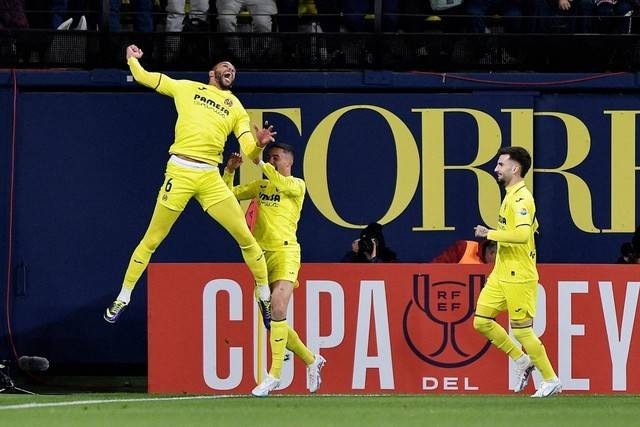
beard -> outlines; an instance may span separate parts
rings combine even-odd
[[[228,84],[228,85],[225,83],[224,78],[221,72],[215,72],[214,77],[220,88],[220,89],[225,90],[230,90],[232,84]]]

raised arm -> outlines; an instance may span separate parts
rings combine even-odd
[[[157,91],[160,93],[171,96],[175,82],[176,81],[163,74],[155,72],[147,72],[138,61],[143,55],[143,51],[135,45],[131,45],[127,47],[126,52],[127,63],[134,78],[138,83]]]
[[[260,129],[254,125],[254,127],[256,138],[250,133],[248,125],[248,115],[246,118],[246,127],[243,125],[244,130],[238,138],[240,144],[241,150],[250,160],[255,161],[261,157],[263,148],[271,142],[275,142],[275,135],[278,133],[274,131],[274,127],[266,122],[265,123],[264,127]]]

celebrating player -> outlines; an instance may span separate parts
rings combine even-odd
[[[538,228],[534,198],[526,187],[523,179],[531,165],[531,157],[525,149],[520,147],[508,147],[500,150],[495,172],[498,180],[506,189],[506,194],[500,208],[498,230],[492,230],[480,225],[475,227],[475,237],[483,237],[498,242],[497,254],[493,270],[479,296],[475,313],[474,324],[475,329],[490,340],[495,346],[506,353],[515,361],[518,381],[514,391],[519,392],[526,387],[531,373],[535,367],[540,371],[544,379],[540,387],[531,397],[547,397],[560,393],[562,389],[561,383],[554,372],[543,345],[533,331],[533,319],[536,313],[538,275],[536,267],[536,252],[534,234]],[[513,342],[505,330],[495,321],[495,317],[502,311],[508,311],[511,328],[516,339],[526,349],[527,355]]]
[[[137,62],[144,54],[136,45],[130,45],[126,51],[126,58],[133,76],[137,82],[174,99],[178,115],[175,130],[175,140],[169,149],[170,156],[150,224],[142,240],[134,251],[127,268],[121,290],[115,301],[105,310],[104,319],[114,324],[129,303],[133,289],[148,264],[153,253],[167,235],[191,198],[195,197],[205,212],[222,225],[239,244],[244,259],[253,275],[265,325],[269,323],[269,290],[267,278],[267,268],[262,250],[249,230],[238,202],[221,178],[218,165],[222,160],[222,155],[227,138],[232,131],[240,143],[242,151],[250,158],[254,159],[261,155],[263,146],[274,140],[275,131],[270,126],[256,130],[257,142],[251,134],[248,115],[240,102],[230,91],[236,75],[235,67],[229,62],[220,62],[210,70],[208,84],[185,80],[174,80],[163,74],[148,72]]]
[[[233,186],[234,173],[243,161],[239,153],[232,154],[226,166],[223,178],[238,199],[243,200],[256,198],[258,202],[258,211],[254,231],[257,240],[264,251],[268,270],[268,277],[271,290],[271,318],[270,341],[272,362],[270,370],[263,381],[252,390],[253,396],[264,397],[279,386],[285,348],[290,350],[304,361],[307,366],[308,386],[312,393],[317,391],[321,383],[320,372],[326,360],[319,354],[314,355],[302,342],[296,332],[287,324],[286,317],[288,305],[294,288],[298,286],[297,277],[300,266],[300,246],[297,241],[296,232],[306,190],[304,180],[291,176],[291,170],[294,158],[293,148],[287,144],[275,143],[267,147],[267,163],[260,160],[258,163],[267,179],[256,180],[246,185]]]

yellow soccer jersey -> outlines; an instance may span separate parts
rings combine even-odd
[[[178,115],[175,127],[175,140],[169,149],[169,153],[182,155],[214,165],[220,163],[227,138],[233,132],[238,139],[245,134],[250,135],[250,122],[248,114],[238,99],[229,90],[221,90],[211,85],[187,80],[175,80],[163,74],[146,72],[135,58],[129,58],[128,63],[135,79],[140,83],[155,90],[159,93],[173,98]],[[243,152],[251,158],[255,158],[256,149],[254,140],[252,136],[240,141]]]
[[[497,280],[508,282],[522,282],[538,280],[538,275],[536,267],[536,251],[534,234],[538,228],[535,203],[532,195],[525,186],[523,180],[507,189],[505,197],[500,208],[498,230],[490,230],[486,237],[499,243],[494,268],[491,274]]]
[[[296,235],[298,222],[300,217],[306,189],[305,183],[302,179],[291,176],[286,177],[277,172],[273,165],[266,163],[262,163],[262,170],[267,179],[257,180],[244,185],[233,186],[233,173],[224,172],[223,179],[232,190],[238,200],[257,199],[259,207],[254,230],[254,235],[261,248],[266,251],[276,251],[301,250]]]

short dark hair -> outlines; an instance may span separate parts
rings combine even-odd
[[[215,62],[212,66],[210,70],[210,71],[214,71],[217,66],[218,65],[225,62],[228,63],[233,66],[233,65],[229,60],[225,59],[221,59],[221,60]],[[234,67],[235,69],[235,66]]]
[[[293,146],[285,143],[278,142],[274,142],[267,147],[269,151],[274,148],[279,148],[286,152],[292,154],[290,155],[294,155],[295,151]]]
[[[498,155],[507,155],[513,160],[517,162],[521,167],[521,177],[525,177],[526,174],[530,168],[532,162],[531,157],[527,150],[521,147],[515,146],[509,147],[504,147],[499,150]]]

